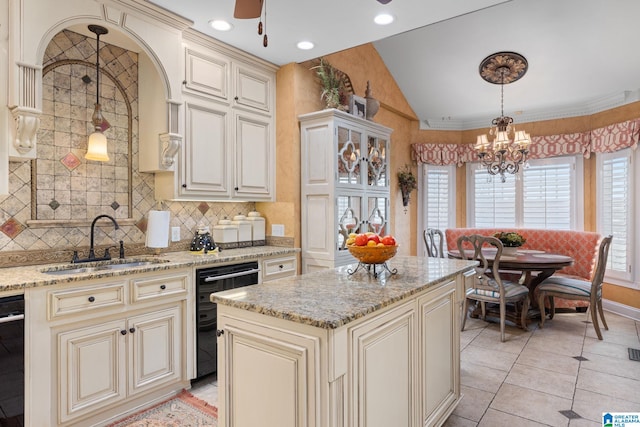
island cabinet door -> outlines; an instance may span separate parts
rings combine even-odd
[[[373,318],[350,329],[350,353],[351,357],[349,371],[351,386],[351,392],[349,409],[352,427],[417,426],[415,397],[417,390],[415,386],[415,344],[416,330],[415,305],[412,301]]]
[[[418,299],[419,315],[418,334],[419,332],[418,347],[420,401],[421,425],[428,426],[441,425],[455,408],[460,396],[459,361],[459,330],[458,321],[460,314],[458,306],[456,282],[452,281],[441,286]]]
[[[219,426],[224,427],[314,427],[320,425],[320,397],[316,392],[316,374],[319,370],[320,348],[319,338],[286,331],[269,325],[247,322],[220,314],[225,308],[219,305],[218,310],[218,381],[220,393]]]

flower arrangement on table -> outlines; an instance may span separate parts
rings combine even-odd
[[[526,240],[523,236],[516,232],[498,232],[494,234],[494,237],[498,238],[502,243],[504,247],[519,247],[523,245],[526,241]]]

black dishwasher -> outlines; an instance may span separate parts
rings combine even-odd
[[[0,426],[24,426],[24,299],[21,295],[0,298]]]
[[[206,268],[196,270],[196,290],[197,296],[196,315],[198,332],[197,337],[197,378],[217,372],[217,343],[216,339],[217,321],[217,305],[209,300],[212,293],[258,284],[258,262],[248,262],[244,263]]]

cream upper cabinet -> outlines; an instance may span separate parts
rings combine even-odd
[[[184,197],[202,198],[213,197],[227,198],[231,195],[232,179],[230,175],[232,147],[227,143],[229,139],[231,118],[229,108],[213,103],[208,103],[196,98],[185,101],[185,141],[189,142],[183,146],[179,156],[181,161],[178,166],[179,176],[179,185],[176,190],[179,196]],[[170,186],[164,190],[174,190]]]
[[[205,94],[228,102],[231,64],[229,59],[214,52],[209,52],[205,53],[186,47],[185,50],[185,76],[184,85],[185,91],[190,91]]]
[[[241,63],[233,63],[234,96],[235,106],[252,109],[269,114],[272,114],[275,92],[275,77],[273,73],[268,73],[257,68]]]
[[[235,137],[234,153],[235,163],[235,185],[232,193],[240,199],[261,200],[271,200],[275,192],[275,146],[272,142],[273,122],[270,118],[244,111],[234,111]]]
[[[387,154],[389,150],[391,129],[335,109],[329,109],[300,116],[301,147],[302,273],[344,265],[355,261],[345,246],[349,233],[374,232],[378,234],[388,234],[390,214],[389,162]]]
[[[162,200],[219,200],[270,201],[275,199],[275,68],[259,60],[209,40],[197,39],[185,40],[185,77],[182,94],[184,109],[184,141],[178,152],[175,170],[156,173],[156,198]]]

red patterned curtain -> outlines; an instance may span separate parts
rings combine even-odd
[[[529,150],[529,159],[539,159],[567,155],[581,154],[588,159],[592,153],[614,152],[628,147],[637,148],[640,137],[640,119],[632,120],[603,127],[590,131],[579,133],[533,137]],[[472,144],[412,144],[412,153],[416,162],[437,165],[448,165],[455,164],[461,167],[464,163],[477,161],[478,157]]]
[[[596,153],[615,152],[630,147],[636,150],[640,134],[640,119],[636,119],[629,121],[611,125],[591,131],[591,151]]]

